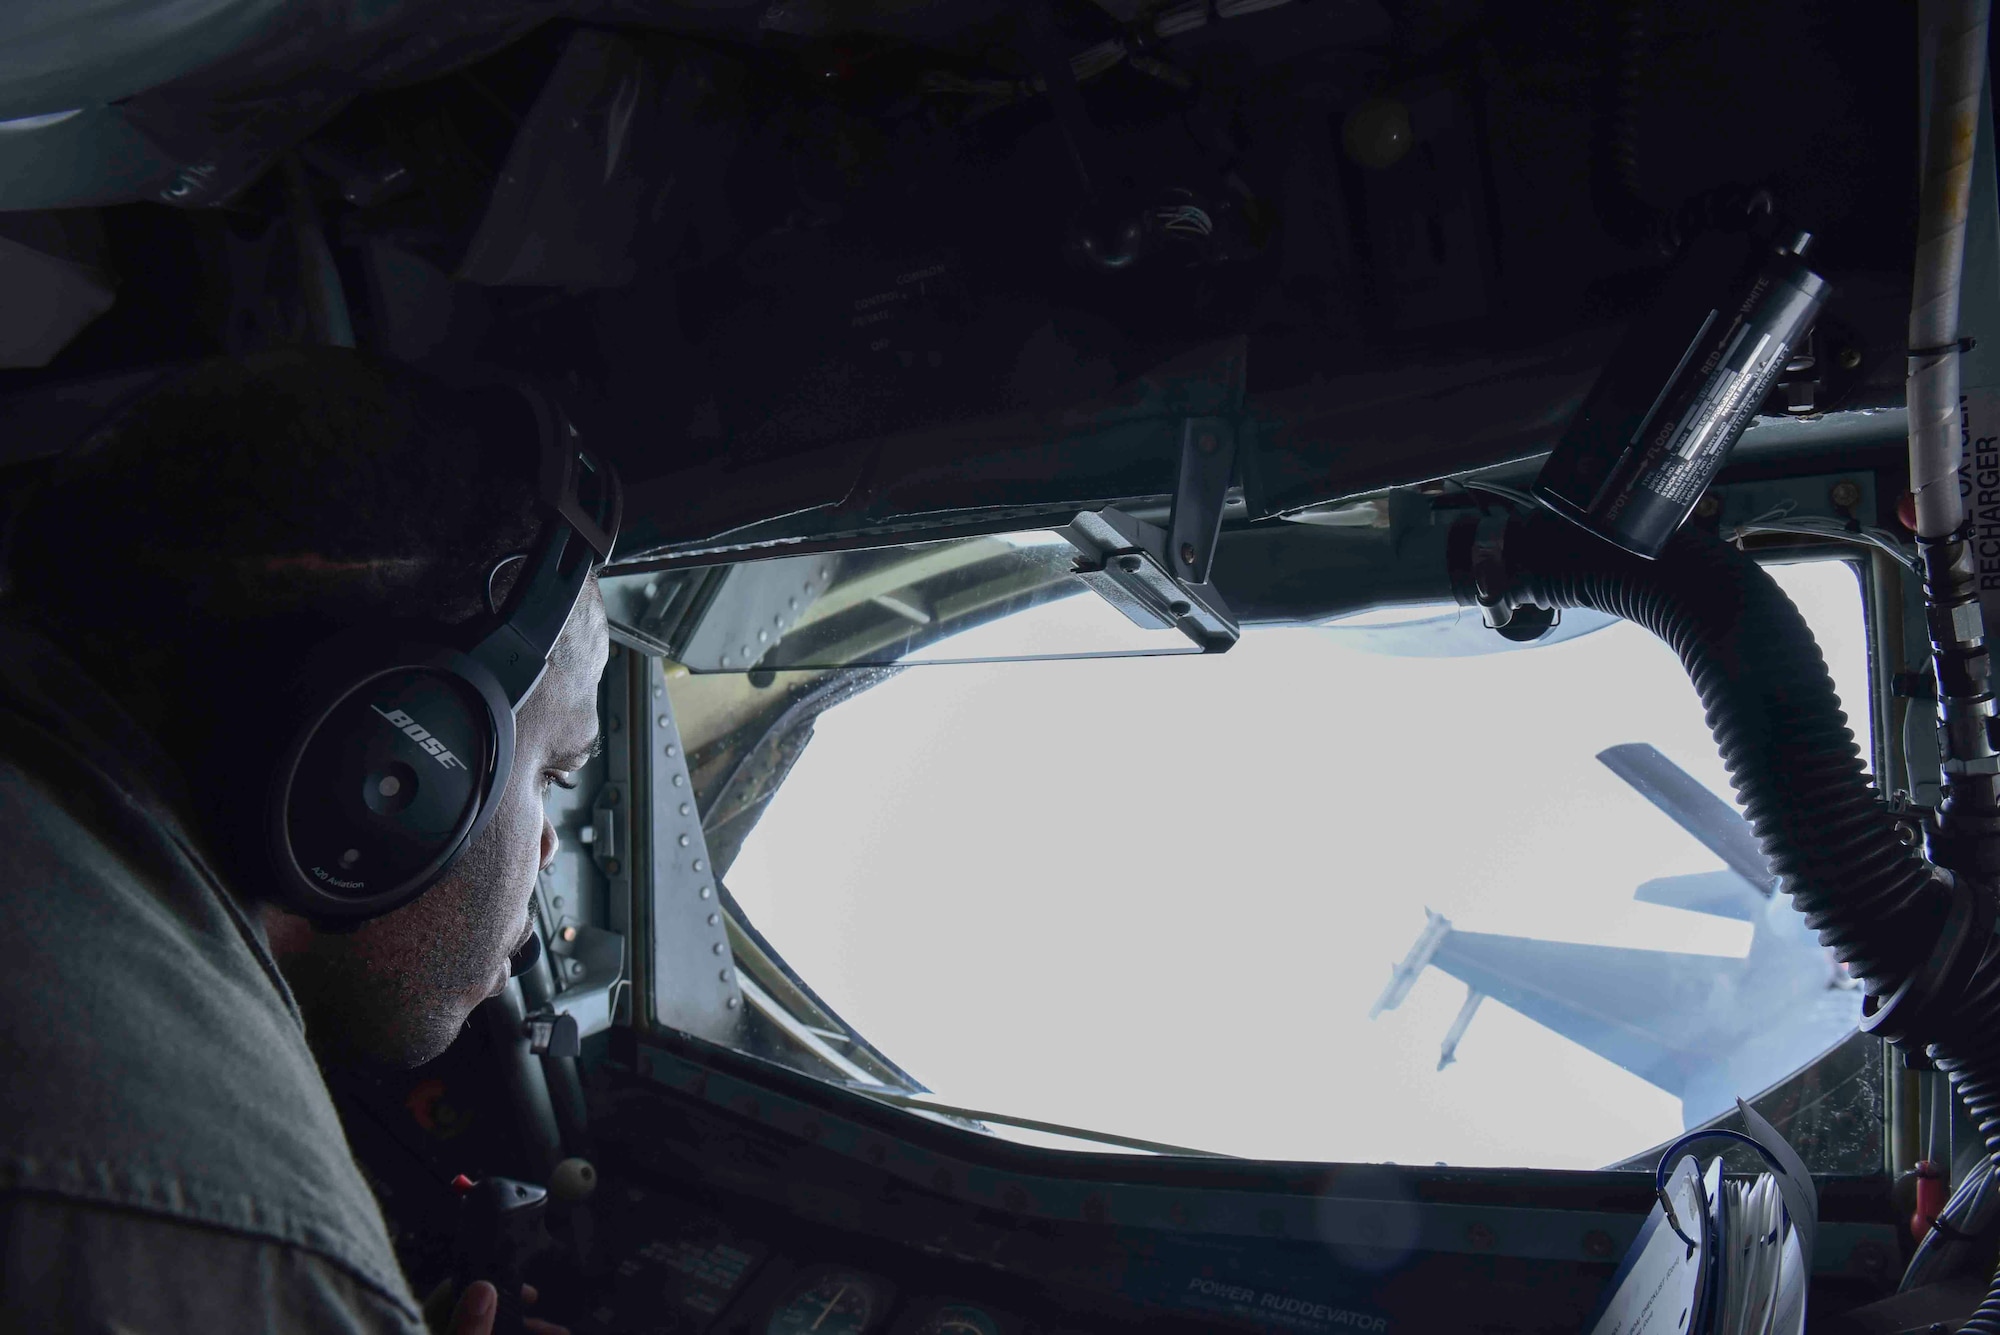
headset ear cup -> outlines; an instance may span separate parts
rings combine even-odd
[[[478,665],[455,651],[419,646],[386,659],[390,663],[325,694],[280,762],[270,790],[269,830],[279,900],[315,919],[352,921],[377,916],[412,900],[445,874],[488,821],[512,763],[514,718],[496,681]]]

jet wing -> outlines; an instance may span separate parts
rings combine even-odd
[[[1603,1056],[1671,1094],[1682,1095],[1687,1072],[1702,1064],[1702,1035],[1712,1038],[1718,1010],[1728,1007],[1744,964],[1740,959],[1554,942],[1453,930],[1440,939],[1428,963],[1541,1024]]]

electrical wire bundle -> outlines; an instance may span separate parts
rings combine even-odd
[[[1823,516],[1794,516],[1794,502],[1787,500],[1758,516],[1738,525],[1723,535],[1742,549],[1744,537],[1760,534],[1801,535],[1868,546],[1885,553],[1913,572],[1922,574],[1914,551],[1891,531]]]
[[[1915,1251],[1897,1291],[1904,1292],[1953,1277],[1983,1265],[1985,1257],[1979,1253],[1978,1240],[1982,1234],[2000,1220],[2000,1190],[1996,1190],[1996,1167],[1990,1158],[1983,1158],[1961,1183]]]

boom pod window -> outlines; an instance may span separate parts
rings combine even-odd
[[[983,618],[958,637],[919,638],[900,663],[666,675],[745,1008],[737,1046],[844,1085],[1034,1142],[1076,1149],[1189,1150],[1276,1159],[1592,1168],[1618,1163],[1733,1105],[1803,1078],[1820,1121],[1785,1128],[1821,1171],[1873,1171],[1881,1162],[1875,1041],[1853,1036],[1861,996],[1779,894],[1741,820],[1699,705],[1672,653],[1638,627],[1578,612],[1544,642],[1513,647],[1452,606],[1393,607],[1316,626],[1250,629],[1228,654],[1039,659],[1089,607],[1045,601]],[[1771,568],[1812,625],[1858,733],[1870,726],[1867,627],[1855,565],[1824,559]],[[878,636],[903,636],[941,605],[875,578],[845,603],[851,642],[864,604],[882,617]],[[840,559],[795,568],[802,602],[840,596]]]

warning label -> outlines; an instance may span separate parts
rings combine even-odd
[[[1272,1268],[1238,1249],[1209,1247],[1169,1249],[1127,1269],[1123,1286],[1131,1297],[1168,1309],[1234,1318],[1272,1335],[1388,1335],[1392,1323],[1374,1306],[1367,1279],[1334,1267]]]
[[[1312,1332],[1343,1330],[1380,1333],[1388,1330],[1387,1318],[1311,1299],[1197,1276],[1189,1280],[1181,1305],[1256,1319],[1267,1328],[1285,1327]]]
[[[2000,626],[2000,391],[1970,388],[1960,398],[1960,425],[1962,441],[1960,488],[1972,532],[1971,536],[1978,571],[1982,608],[1987,627]]]

